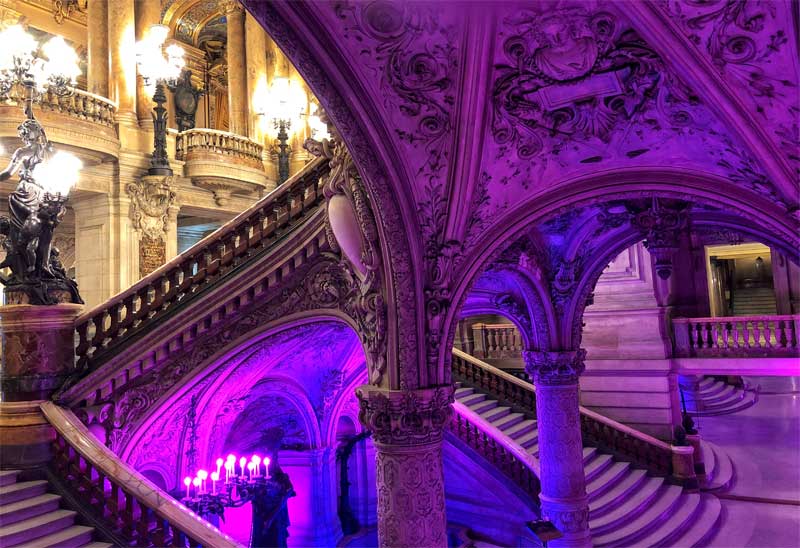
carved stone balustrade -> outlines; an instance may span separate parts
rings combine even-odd
[[[496,360],[512,358],[521,359],[523,344],[522,337],[514,324],[488,324],[480,323],[473,325],[473,333],[475,349],[475,356],[481,359]]]
[[[73,413],[50,402],[41,404],[43,414],[55,431],[53,467],[51,480],[58,483],[80,502],[81,506],[92,509],[92,525],[112,538],[115,545],[173,547],[215,546],[221,548],[238,548],[239,544],[210,524],[201,520],[192,512],[156,486],[119,458],[92,435]]]
[[[674,318],[672,322],[674,334],[674,349],[676,357],[724,358],[745,357],[800,357],[800,338],[798,334],[800,327],[800,315],[762,315],[756,316],[696,318]]]
[[[106,161],[119,155],[120,143],[114,126],[117,108],[115,103],[108,99],[82,90],[75,90],[70,96],[60,97],[48,91],[33,105],[37,118],[47,130],[48,139],[55,144],[66,144],[73,148],[76,153],[89,163]],[[21,103],[13,97],[0,103],[0,137],[17,137],[17,127],[22,120]]]
[[[184,162],[184,176],[191,178],[194,185],[212,191],[218,204],[224,206],[232,194],[249,194],[261,189],[268,189],[271,183],[266,174],[262,160],[263,146],[243,136],[227,132],[210,129],[192,129],[176,134],[176,159]]]

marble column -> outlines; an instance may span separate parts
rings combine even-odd
[[[575,351],[556,352],[524,351],[523,356],[527,373],[533,378],[536,390],[536,405],[538,428],[541,490],[540,499],[542,516],[550,520],[564,536],[547,544],[553,547],[588,547],[592,546],[588,522],[589,511],[583,463],[583,451],[580,422],[578,377],[584,369],[586,350],[580,349]]]
[[[137,126],[136,103],[136,70],[135,47],[135,13],[133,0],[109,0],[107,4],[108,8],[108,37],[111,65],[109,87],[111,98],[118,103],[117,119],[120,124],[130,126]]]
[[[378,539],[380,547],[447,547],[447,527],[442,459],[442,444],[443,432],[452,415],[453,387],[440,387],[406,391],[387,390],[365,385],[356,390],[360,403],[359,420],[373,432],[376,461],[376,479],[378,499]]]
[[[224,0],[222,7],[227,18],[227,52],[228,74],[229,124],[229,131],[235,134],[247,136],[248,111],[247,63],[245,41],[245,12],[238,0]]]
[[[250,115],[248,135],[253,141],[264,143],[264,136],[261,130],[261,118],[252,107],[257,94],[264,94],[267,90],[267,40],[266,33],[255,18],[251,14],[246,14],[245,26],[247,71],[247,102]]]
[[[107,2],[89,2],[87,8],[88,50],[87,86],[89,92],[105,97],[109,97],[109,49],[108,6]]]
[[[160,0],[137,0],[135,7],[135,34],[137,42],[143,40],[147,35],[151,26],[160,23],[160,16],[161,4]],[[148,91],[141,76],[137,76],[136,91],[136,106],[138,122],[141,127],[151,129],[153,124],[152,115],[152,91]]]

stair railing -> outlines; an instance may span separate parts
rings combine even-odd
[[[674,318],[672,322],[674,335],[674,350],[677,357],[696,357],[800,356],[800,315],[759,315],[753,316],[690,318]]]
[[[667,477],[677,483],[690,487],[696,487],[697,481],[694,471],[693,450],[691,446],[673,446],[581,406],[581,430],[584,443],[593,445],[603,451],[624,459],[644,468],[655,475]],[[529,417],[536,418],[535,386],[454,348],[453,352],[452,367],[454,378],[476,388],[485,390],[505,404],[523,410]]]
[[[171,260],[126,290],[80,316],[76,321],[78,341],[76,347],[78,371],[89,369],[89,362],[101,351],[114,348],[170,312],[177,305],[184,302],[203,287],[225,275],[250,257],[270,247],[295,225],[303,222],[311,210],[316,209],[324,200],[320,178],[328,171],[328,159],[317,158],[268,195],[213,233]]]
[[[72,412],[51,402],[43,402],[41,406],[43,414],[56,431],[53,466],[62,483],[70,488],[70,493],[104,521],[131,546],[148,547],[179,547],[212,546],[216,548],[238,548],[239,544],[208,522],[202,519],[152,483],[103,445]]]

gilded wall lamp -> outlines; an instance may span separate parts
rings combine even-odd
[[[304,89],[288,78],[282,77],[276,77],[265,97],[256,98],[255,103],[261,106],[256,107],[257,115],[265,116],[277,131],[278,181],[279,185],[289,178],[289,156],[291,152],[291,148],[288,142],[293,121],[297,126],[297,121],[304,115],[307,100]]]
[[[25,118],[18,128],[18,134],[23,143],[13,154],[8,165],[0,174],[0,182],[17,175],[19,179],[18,187],[8,197],[9,217],[0,216],[0,235],[4,236],[5,259],[0,264],[0,269],[9,268],[10,275],[0,274],[0,280],[4,285],[8,304],[52,305],[61,302],[82,303],[76,284],[66,273],[59,259],[59,251],[52,247],[53,232],[65,214],[68,194],[77,181],[81,163],[79,159],[64,151],[55,152],[41,124],[35,118],[32,105],[47,93],[62,97],[72,94],[76,78],[80,73],[77,56],[61,37],[54,37],[42,46],[19,25],[12,25],[0,33],[0,98],[11,98],[21,102]]]
[[[169,27],[162,25],[153,25],[145,38],[136,44],[136,53],[138,69],[147,87],[153,90],[153,100],[156,105],[154,109],[154,149],[148,174],[155,176],[165,176],[173,174],[167,155],[167,111],[164,105],[167,100],[165,92],[165,86],[174,86],[177,82],[185,63],[183,59],[184,49],[174,43],[165,48],[165,41],[169,32]]]

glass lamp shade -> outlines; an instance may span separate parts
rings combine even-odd
[[[59,194],[63,196],[67,196],[71,190],[77,183],[82,165],[82,161],[72,154],[64,151],[59,151],[35,167],[33,174],[34,178],[42,187],[46,192],[54,195]]]
[[[47,81],[55,81],[62,80],[66,83],[74,85],[76,79],[81,73],[79,65],[79,59],[76,53],[65,41],[61,36],[55,36],[42,46],[42,53],[47,60],[41,63],[42,67],[42,76]]]
[[[175,44],[168,46],[165,51],[164,44],[170,28],[163,25],[153,25],[145,38],[136,44],[136,51],[137,63],[140,73],[150,85],[158,81],[173,80],[177,79],[185,64],[183,57],[184,49]]]
[[[0,70],[10,70],[14,68],[16,59],[22,65],[31,64],[38,49],[38,44],[33,36],[26,32],[21,25],[13,25],[0,32],[0,43],[2,46],[0,49]]]
[[[267,112],[267,116],[273,120],[286,120],[296,126],[296,122],[305,112],[305,107],[307,99],[304,90],[296,82],[284,77],[275,77],[270,90]]]

